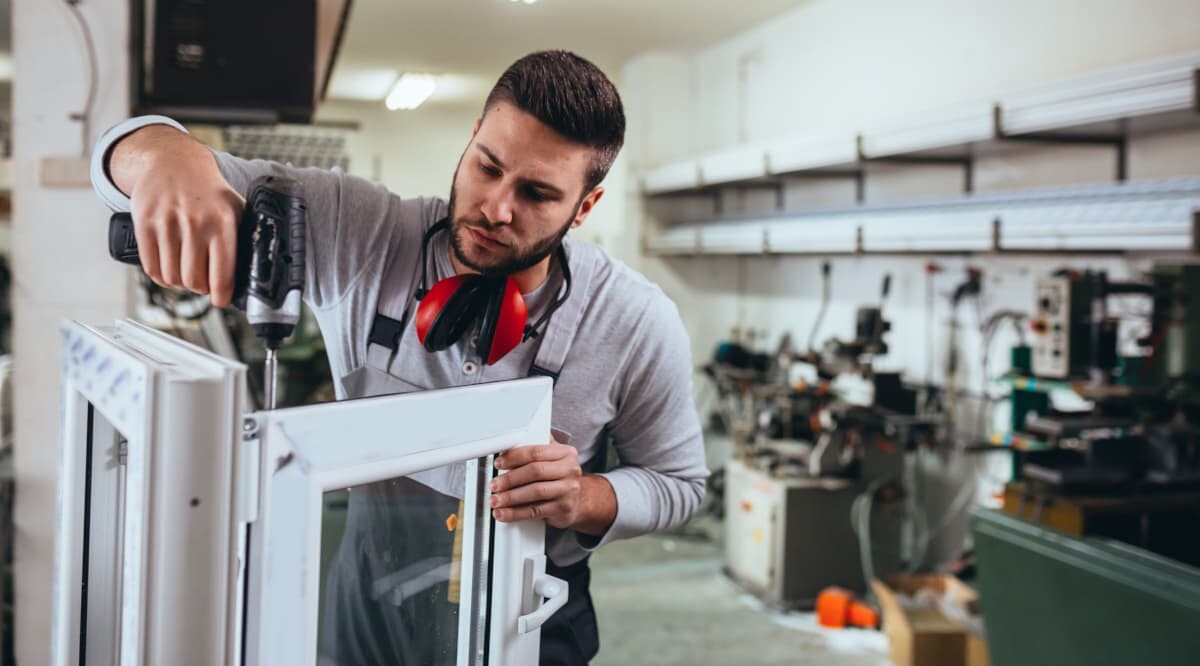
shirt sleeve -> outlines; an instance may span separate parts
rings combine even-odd
[[[424,199],[401,199],[379,184],[348,175],[339,169],[297,168],[269,161],[241,159],[220,151],[211,151],[220,171],[231,187],[244,195],[252,181],[266,174],[299,181],[306,203],[306,300],[317,309],[341,299],[386,248],[392,248],[404,243],[420,243],[421,224],[397,224],[395,220],[421,220],[433,203]],[[181,124],[164,116],[139,116],[117,124],[103,134],[94,146],[91,177],[96,194],[114,211],[129,211],[129,199],[115,186],[107,169],[107,155],[119,140],[140,128],[155,124],[168,125],[187,133]]]
[[[306,204],[306,299],[316,308],[339,301],[356,283],[366,269],[381,257],[381,250],[399,243],[418,242],[421,231],[419,224],[404,225],[394,222],[400,219],[420,219],[423,199],[402,200],[381,185],[346,174],[341,169],[296,168],[265,160],[246,160],[213,150],[220,172],[234,189],[244,194],[255,179],[266,174],[298,180]],[[407,206],[415,209],[406,213],[400,209]]]
[[[589,551],[614,540],[629,538],[682,525],[694,514],[704,497],[708,474],[699,417],[693,401],[690,343],[675,307],[660,291],[638,323],[621,384],[617,415],[608,428],[620,462],[612,471],[602,474],[612,485],[617,501],[616,517],[606,534],[600,537],[578,534],[579,545]]]

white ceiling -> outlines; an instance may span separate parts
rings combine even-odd
[[[691,51],[707,46],[803,4],[809,0],[538,0],[533,4],[508,0],[352,0],[350,18],[328,93],[330,99],[380,99],[398,71],[427,72],[442,77],[432,102],[469,102],[477,105],[503,69],[526,52],[565,47],[593,61],[611,76],[618,76],[621,64],[637,54],[657,50]]]

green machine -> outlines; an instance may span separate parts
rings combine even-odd
[[[1012,402],[1015,481],[1007,487],[1004,511],[976,509],[971,517],[981,600],[992,666],[1047,664],[1067,666],[1200,665],[1200,264],[1156,263],[1144,280],[1117,283],[1098,272],[1062,271],[1038,281],[1030,346],[1013,349]],[[1137,294],[1150,303],[1148,332],[1136,342],[1142,354],[1121,356],[1117,343],[1117,320],[1108,311],[1108,297]],[[1050,390],[1072,390],[1094,405],[1088,412],[1056,412],[1047,397]]]
[[[1011,441],[1034,444],[1025,448],[1050,449],[1016,459],[1024,473],[1039,472],[1044,482],[1058,486],[1109,486],[1108,490],[1121,493],[1148,480],[1158,488],[1200,486],[1200,299],[1200,268],[1200,264],[1160,263],[1143,280],[1112,282],[1104,272],[1063,270],[1037,280],[1034,312],[1030,317],[1031,345],[1013,348]],[[1133,295],[1148,301],[1148,332],[1135,341],[1140,352],[1118,348],[1118,319],[1109,312],[1109,297]],[[1071,390],[1096,405],[1089,413],[1055,414],[1047,398],[1049,390]]]
[[[1116,541],[1089,537],[1077,538],[995,510],[976,509],[971,518],[979,575],[978,581],[992,666],[1027,666],[1044,663],[1059,666],[1128,666],[1151,663],[1155,666],[1194,666],[1200,662],[1200,570]]]

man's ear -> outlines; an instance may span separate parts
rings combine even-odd
[[[601,186],[596,186],[581,200],[577,214],[571,224],[571,228],[576,228],[581,226],[597,202],[601,199],[606,190]]]
[[[482,117],[476,119],[472,131],[471,136],[472,140],[477,134],[481,126]]]

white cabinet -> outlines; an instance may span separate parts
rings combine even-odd
[[[364,651],[403,663],[495,666],[537,663],[541,623],[566,600],[567,585],[545,574],[543,523],[494,524],[487,506],[494,455],[515,446],[549,441],[552,384],[543,378],[244,414],[245,367],[136,324],[124,321],[111,328],[92,328],[73,322],[63,325],[60,486],[52,636],[54,666],[162,664],[339,664]],[[328,493],[349,498],[347,511],[336,526],[324,511]],[[321,557],[322,536],[336,538],[334,557]]]

